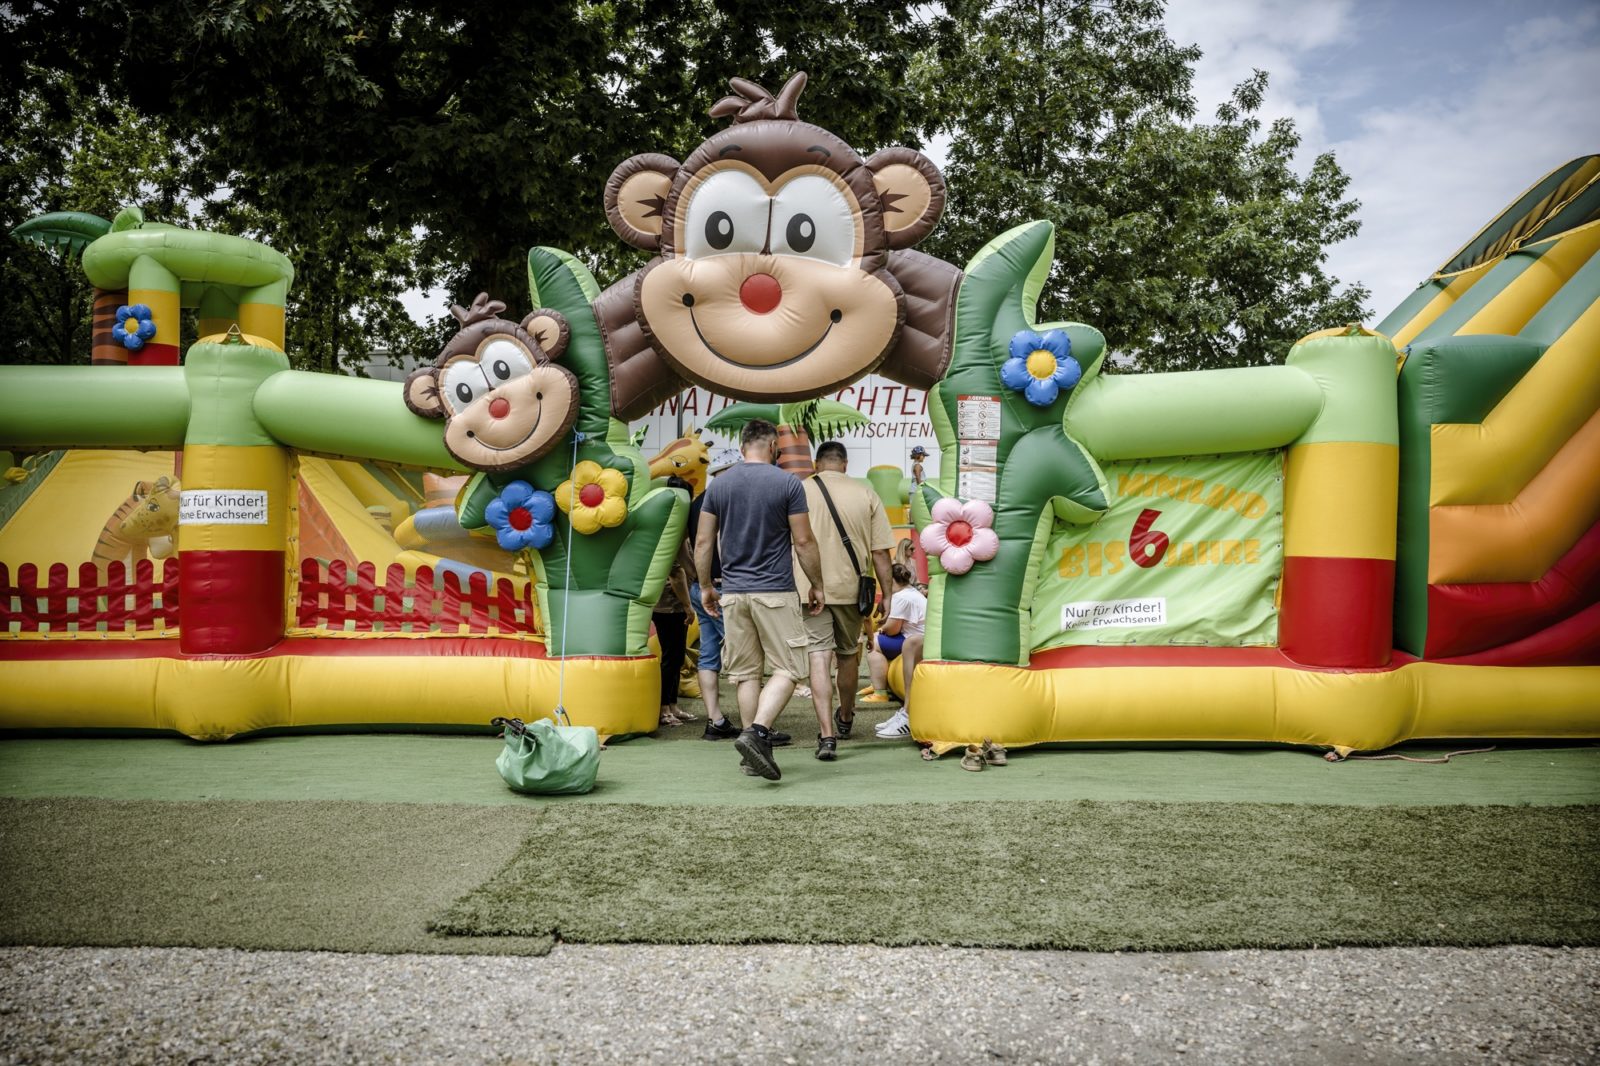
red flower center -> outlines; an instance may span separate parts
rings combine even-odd
[[[511,527],[519,531],[525,531],[530,528],[533,523],[533,517],[530,511],[523,507],[517,507],[509,512],[508,521]]]
[[[590,483],[582,487],[579,492],[579,500],[584,506],[592,508],[600,506],[604,502],[605,496],[604,488],[595,483]]]
[[[972,526],[964,520],[958,520],[947,525],[946,538],[952,545],[963,546],[969,542],[973,536]]]

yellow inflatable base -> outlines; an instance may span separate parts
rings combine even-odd
[[[1382,749],[1413,738],[1586,738],[1600,736],[1600,667],[1493,667],[1412,662],[1387,672],[1335,673],[1280,667],[1143,666],[1029,669],[983,664],[924,662],[916,670],[909,713],[913,737],[941,748],[990,740],[1009,747],[1058,742],[1280,743],[1331,748],[1339,752]]]
[[[217,740],[268,729],[396,729],[487,725],[497,715],[532,720],[549,714],[560,696],[574,724],[592,726],[603,736],[649,732],[657,727],[658,666],[653,658],[568,659],[563,690],[557,660],[475,656],[282,655],[243,659],[122,658],[55,660],[7,660],[0,664],[0,729],[172,730],[198,740]]]

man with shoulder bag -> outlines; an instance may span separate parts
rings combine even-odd
[[[810,683],[819,727],[818,759],[833,759],[839,739],[848,739],[852,733],[859,676],[860,639],[864,617],[872,612],[880,588],[891,589],[891,551],[895,542],[881,501],[872,487],[847,475],[848,452],[840,442],[828,441],[818,447],[815,460],[816,474],[804,481],[812,528],[821,558],[824,606],[821,612],[808,617]],[[830,658],[837,658],[837,675],[830,677]],[[839,701],[837,711],[832,700],[836,679]]]
[[[747,423],[741,432],[741,461],[719,476],[705,492],[695,539],[695,570],[702,579],[713,578],[713,554],[720,560],[723,587],[702,582],[701,603],[709,617],[724,619],[724,664],[729,680],[735,683],[741,718],[747,726],[733,741],[745,773],[775,782],[782,777],[771,750],[779,738],[772,725],[808,669],[804,653],[809,641],[794,571],[796,557],[807,589],[806,602],[813,615],[823,610],[822,572],[804,491],[795,477],[776,468],[778,430],[769,422],[757,419]],[[762,676],[770,670],[771,679],[763,685]]]

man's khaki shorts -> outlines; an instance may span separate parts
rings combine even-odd
[[[858,654],[862,623],[862,617],[854,604],[827,604],[819,615],[804,614],[804,621],[809,637],[809,652],[813,654],[825,653],[831,651],[843,657]]]
[[[724,627],[723,650],[723,673],[731,683],[761,679],[764,665],[775,675],[784,675],[796,682],[804,680],[809,674],[805,652],[809,642],[798,592],[785,592],[724,594],[721,598]]]

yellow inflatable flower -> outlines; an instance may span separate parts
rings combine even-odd
[[[604,528],[612,528],[622,524],[627,514],[627,484],[623,473],[585,459],[573,468],[572,477],[557,488],[554,495],[558,506],[570,516],[572,527],[581,534],[593,534]]]

